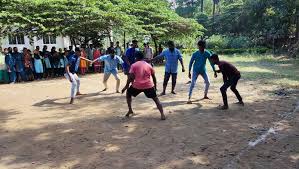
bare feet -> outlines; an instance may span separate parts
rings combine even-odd
[[[175,95],[177,93],[174,91],[170,92]]]
[[[73,104],[74,100],[74,98],[72,98],[71,97],[70,104]]]
[[[242,106],[244,106],[244,102],[243,101],[235,103],[236,104]]]
[[[162,94],[161,92],[159,96],[163,96],[167,94],[164,92],[162,92]]]
[[[202,98],[205,100],[211,100],[209,97],[205,96]]]
[[[77,91],[76,96],[85,95],[83,94],[79,92],[78,93]]]
[[[163,113],[161,116],[161,120],[166,120],[166,117]]]
[[[132,111],[128,111],[129,112],[125,115],[127,118],[132,114],[133,116],[134,112]]]
[[[226,110],[230,107],[224,105],[223,106],[219,106],[218,109],[221,110]]]

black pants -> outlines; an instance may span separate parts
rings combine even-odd
[[[221,94],[222,92],[223,102],[225,106],[228,106],[227,96],[226,92],[229,87],[231,88],[231,89],[234,93],[239,101],[240,102],[242,102],[242,98],[239,93],[237,89],[236,88],[238,81],[239,80],[241,76],[236,76],[232,78],[225,82],[224,85],[220,88]]]
[[[172,77],[172,89],[173,91],[176,85],[177,77],[177,73],[171,73],[165,72],[164,80],[163,85],[165,87],[166,87],[170,78],[171,75]]]
[[[59,68],[59,75],[62,76],[64,75],[65,69],[66,68]]]
[[[43,77],[43,73],[36,73],[36,79],[42,79]]]
[[[44,78],[47,78],[52,77],[53,71],[53,69],[51,68],[45,68],[44,74]]]
[[[20,72],[16,72],[16,76],[17,82],[26,81],[27,81],[27,79],[25,71],[24,70]]]

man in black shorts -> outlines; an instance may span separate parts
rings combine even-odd
[[[161,114],[161,120],[165,120],[166,118],[163,112],[163,108],[156,94],[156,80],[155,73],[151,65],[144,61],[144,54],[141,52],[136,52],[135,55],[137,63],[132,64],[129,73],[129,78],[128,78],[126,86],[123,88],[122,93],[124,93],[127,89],[126,97],[129,110],[125,117],[128,117],[134,113],[132,109],[132,96],[136,97],[139,94],[143,92],[146,96],[147,97],[152,99],[155,103]],[[132,83],[130,87],[128,86]]]

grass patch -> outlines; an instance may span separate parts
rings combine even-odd
[[[245,79],[255,81],[257,80],[263,83],[267,84],[280,85],[290,87],[299,87],[299,59],[276,58],[268,55],[237,55],[235,56],[220,56],[225,60],[227,60],[236,65]]]
[[[220,60],[224,60],[228,61],[236,66],[241,73],[243,79],[251,81],[258,81],[263,84],[279,85],[287,87],[292,87],[299,88],[299,59],[277,58],[270,55],[258,55],[241,54],[239,55],[220,55]],[[184,63],[187,70],[188,68],[189,62],[192,54],[184,54]],[[207,68],[211,76],[211,68],[207,61]],[[163,71],[164,66],[158,66],[158,71]]]

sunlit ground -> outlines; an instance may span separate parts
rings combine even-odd
[[[91,169],[95,168],[106,169],[202,169],[218,168],[291,169],[299,167],[299,117],[296,108],[298,101],[298,83],[299,77],[298,60],[276,59],[269,56],[262,56],[245,55],[241,56],[220,56],[236,65],[241,72],[242,78],[237,87],[245,101],[245,108],[233,104],[236,100],[232,92],[228,90],[230,110],[221,111],[216,108],[222,101],[219,91],[222,82],[221,74],[218,79],[214,79],[210,66],[207,64],[211,82],[209,95],[213,100],[201,100],[203,93],[203,80],[199,77],[193,97],[194,104],[190,105],[186,104],[189,86],[187,72],[178,74],[177,95],[168,95],[160,98],[167,116],[167,121],[159,121],[159,114],[152,101],[141,95],[133,99],[133,109],[138,114],[130,119],[123,118],[127,111],[127,107],[124,95],[114,93],[115,81],[112,76],[109,81],[110,89],[106,92],[99,92],[103,87],[102,82],[103,74],[94,74],[81,77],[81,91],[87,95],[77,98],[74,105],[69,105],[70,83],[63,78],[37,82],[0,86],[0,169],[46,169],[50,168],[69,169]],[[273,126],[276,132],[269,135],[261,142],[254,147],[249,147],[249,142],[256,140]],[[163,67],[155,67],[159,83],[158,88],[161,93],[163,77]],[[185,64],[187,69],[189,57],[185,55]],[[127,78],[121,74],[122,86]]]

